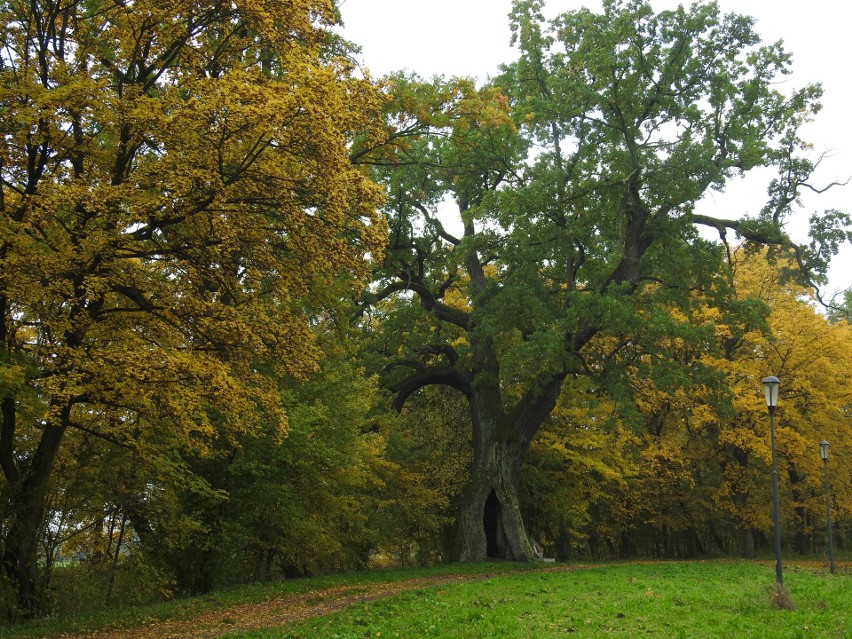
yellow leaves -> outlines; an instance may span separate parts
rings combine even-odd
[[[22,388],[26,382],[25,368],[19,365],[0,362],[0,396],[8,396],[16,394]]]
[[[470,301],[466,291],[457,286],[453,286],[448,290],[443,299],[443,300],[446,305],[456,309],[466,311],[470,310]]]
[[[852,391],[848,377],[844,372],[852,361],[852,344],[849,340],[848,326],[844,324],[831,325],[805,301],[803,288],[781,279],[782,264],[769,265],[761,254],[746,255],[738,252],[737,280],[742,296],[757,295],[770,302],[772,311],[769,317],[769,336],[754,332],[747,335],[730,367],[732,383],[742,398],[743,406],[762,413],[766,409],[759,392],[761,375],[773,374],[782,379],[780,410],[793,405],[800,409],[789,413],[788,420],[798,414],[805,418],[800,425],[803,433],[811,429],[813,424],[824,421],[821,415],[827,413],[840,414],[842,404]]]
[[[248,20],[251,26],[273,43],[282,43],[287,42],[317,45],[325,35],[319,25],[331,25],[336,17],[332,0],[289,0],[285,2],[278,0],[238,0],[235,4],[239,10]]]
[[[656,387],[651,380],[636,380],[637,392],[635,399],[637,408],[644,414],[661,421],[676,430],[685,426],[694,431],[700,431],[717,423],[719,418],[712,403],[712,389],[696,383],[689,388],[660,389]]]
[[[673,438],[648,438],[640,454],[644,463],[643,470],[646,475],[659,485],[666,483],[673,484],[677,483],[683,486],[694,487],[695,479],[691,472],[690,461],[679,447],[679,442]]]
[[[0,212],[0,292],[9,310],[15,350],[31,360],[37,383],[14,364],[0,368],[0,387],[14,390],[20,402],[26,389],[56,407],[75,403],[74,417],[103,432],[127,430],[127,415],[143,415],[145,428],[166,433],[192,450],[203,452],[217,438],[269,425],[281,435],[287,425],[275,381],[281,376],[303,377],[315,368],[319,352],[304,313],[313,284],[346,275],[350,282],[367,279],[370,258],[380,259],[385,242],[386,224],[379,212],[382,192],[348,156],[355,135],[377,136],[384,95],[368,80],[353,76],[351,64],[323,50],[335,11],[330,0],[207,2],[140,0],[129,7],[96,1],[65,6],[66,15],[40,17],[57,40],[28,38],[7,13],[0,17],[14,54],[0,71],[0,124],[6,133],[0,145],[4,181]],[[34,5],[20,5],[15,20],[26,22]]]

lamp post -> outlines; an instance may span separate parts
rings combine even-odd
[[[777,468],[776,464],[774,417],[778,399],[780,381],[777,377],[769,376],[762,380],[767,408],[769,414],[770,430],[773,506],[774,537],[776,562],[776,585],[779,592],[783,592],[783,576],[782,571],[779,503]]]
[[[835,565],[833,551],[832,526],[831,522],[830,501],[829,476],[828,471],[828,458],[829,442],[824,440],[820,444],[820,454],[823,461],[824,471],[824,482],[826,497],[826,508],[828,536],[829,560],[830,574],[835,573]]]

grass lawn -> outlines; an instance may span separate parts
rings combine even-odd
[[[770,605],[774,588],[774,564],[737,561],[698,561],[579,565],[493,563],[436,567],[422,570],[378,571],[248,586],[148,607],[107,610],[91,615],[42,620],[14,628],[0,628],[0,637],[15,639],[51,637],[106,639],[159,639],[179,637],[245,639],[419,639],[428,637],[463,639],[501,637],[521,639],[547,639],[556,637],[763,638],[852,638],[852,573],[847,566],[834,576],[817,565],[787,563],[783,578],[796,610],[780,610]]]
[[[597,566],[570,571],[512,574],[481,581],[413,591],[353,607],[341,612],[297,625],[228,635],[230,639],[365,639],[369,637],[385,639],[435,637],[453,639],[502,637],[521,639],[545,639],[558,637],[761,638],[852,638],[852,575],[828,575],[816,569],[788,568],[785,573],[785,584],[796,606],[795,611],[774,609],[770,604],[774,575],[774,567],[746,562],[687,562]]]

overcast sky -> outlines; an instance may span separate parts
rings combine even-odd
[[[499,64],[513,60],[507,17],[512,0],[341,0],[344,36],[362,47],[361,62],[377,77],[396,70],[406,69],[426,78],[436,75],[472,76],[482,79],[497,73]],[[804,136],[814,145],[814,154],[828,153],[817,176],[818,183],[852,178],[852,32],[852,4],[837,0],[718,0],[723,12],[735,11],[756,17],[756,30],[765,42],[784,41],[786,49],[793,54],[793,75],[784,79],[791,89],[810,82],[819,82],[824,86],[823,108],[816,120],[804,130]],[[725,196],[714,195],[701,205],[703,211],[722,217],[738,217],[744,213],[757,214],[765,201],[765,179],[754,179],[733,185]],[[792,232],[805,227],[811,212],[833,208],[852,213],[852,188],[851,184],[817,197],[806,196],[802,209],[790,223]],[[826,294],[852,287],[852,246],[846,245],[834,262]],[[545,14],[549,16],[585,6],[598,11],[601,2],[594,0],[546,0]],[[651,0],[657,11],[677,7],[678,0]]]

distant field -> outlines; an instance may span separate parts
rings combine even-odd
[[[492,638],[541,639],[572,637],[733,638],[852,638],[852,573],[846,565],[835,575],[829,575],[819,564],[794,564],[785,567],[785,584],[797,609],[778,610],[771,606],[775,567],[768,563],[727,561],[581,565],[519,565],[504,563],[455,566],[418,570],[363,573],[247,587],[153,607],[110,611],[96,616],[42,621],[20,628],[0,628],[0,637],[62,637],[66,639],[161,639],[169,638],[288,639],[419,639],[427,636],[448,639]]]

